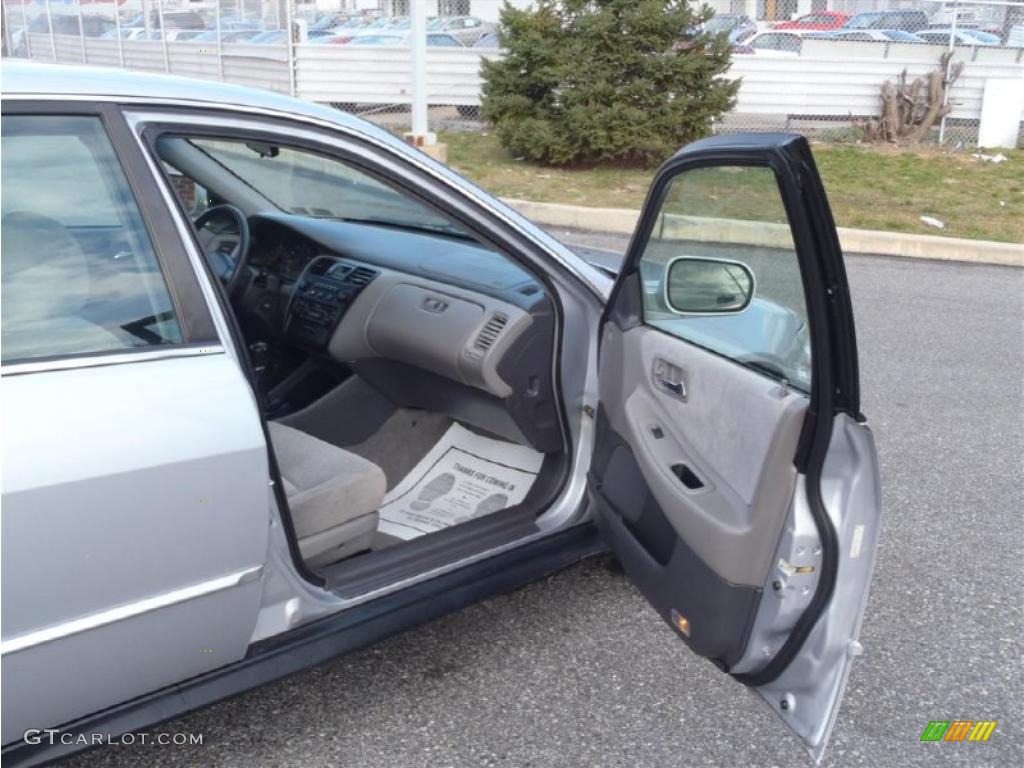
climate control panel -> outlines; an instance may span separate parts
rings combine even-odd
[[[362,290],[379,274],[376,269],[333,256],[319,256],[310,263],[300,276],[291,299],[285,325],[285,334],[290,341],[318,352],[325,351],[331,335],[349,307]]]

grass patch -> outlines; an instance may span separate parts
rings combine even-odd
[[[838,225],[849,227],[1024,243],[1024,150],[1001,150],[1009,161],[998,164],[977,160],[965,152],[950,152],[932,148],[912,149],[815,144],[814,152]],[[498,196],[598,207],[640,208],[653,175],[653,170],[605,168],[572,170],[549,168],[516,159],[504,150],[490,131],[445,132],[440,139],[448,144],[449,165]],[[934,229],[919,220],[923,214],[946,222],[945,230]]]

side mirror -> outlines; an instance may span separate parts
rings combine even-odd
[[[670,261],[666,267],[665,290],[665,303],[672,312],[685,315],[707,315],[738,314],[746,309],[753,297],[755,289],[755,279],[751,269],[741,262],[715,258],[680,256]]]

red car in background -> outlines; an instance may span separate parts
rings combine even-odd
[[[849,18],[850,14],[837,11],[820,11],[810,13],[792,20],[773,25],[774,29],[832,30],[842,28]]]

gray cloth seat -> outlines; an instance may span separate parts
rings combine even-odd
[[[2,258],[2,345],[5,360],[11,359],[115,350],[131,346],[109,330],[84,318],[80,314],[93,295],[87,258],[72,234],[59,221],[28,211],[18,211],[4,214],[0,231]]]
[[[324,565],[370,548],[378,523],[378,510],[386,491],[385,473],[376,464],[299,430],[277,422],[269,422],[269,432],[291,511],[292,519],[302,555],[310,566]]]

